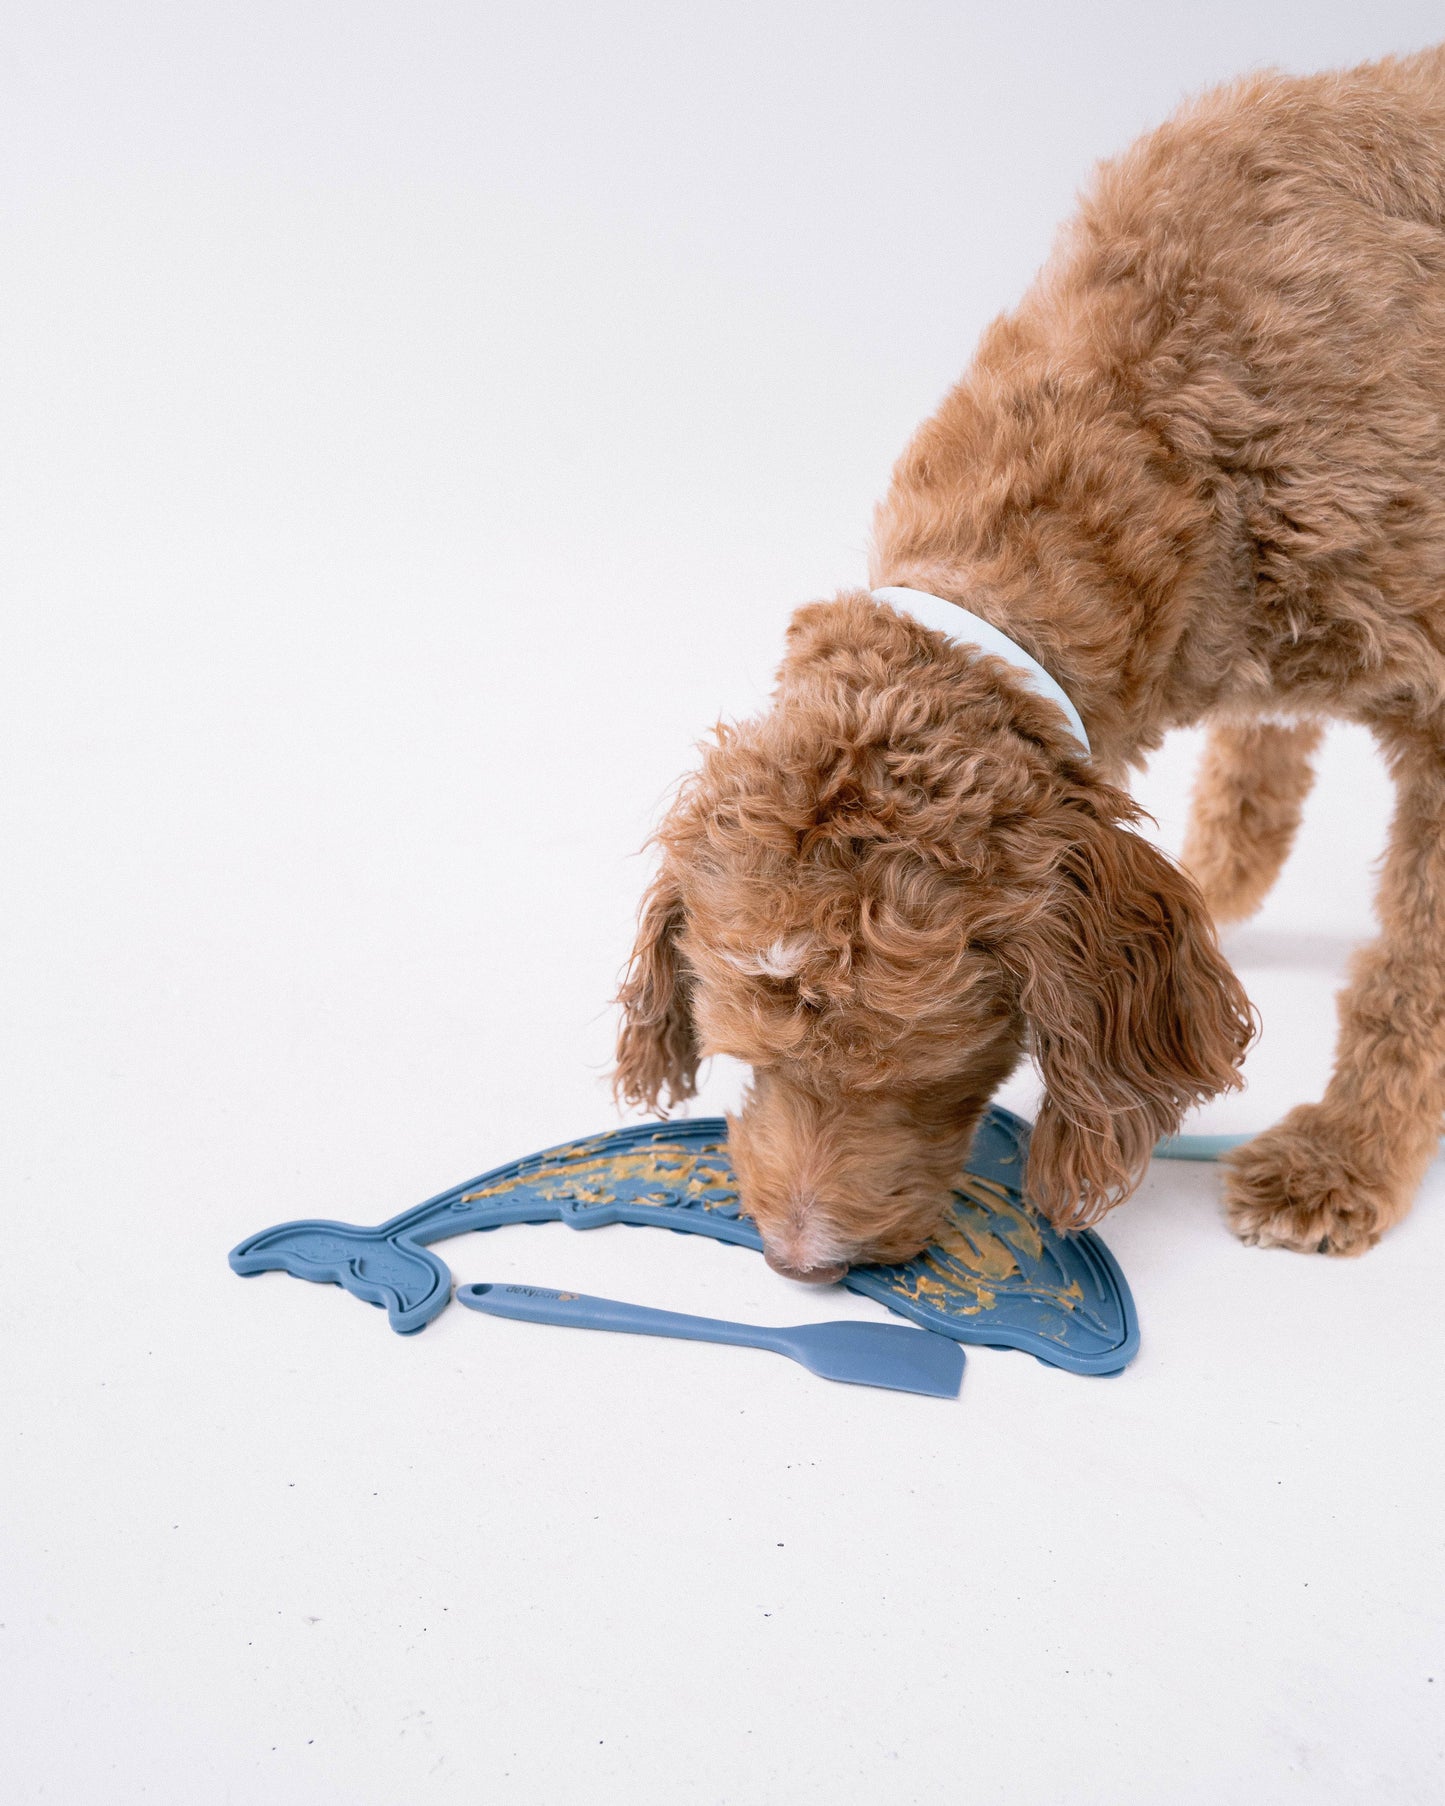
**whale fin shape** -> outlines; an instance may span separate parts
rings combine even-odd
[[[450,1296],[451,1273],[441,1260],[395,1231],[313,1219],[278,1225],[246,1239],[230,1252],[229,1263],[242,1276],[276,1269],[313,1282],[338,1284],[358,1298],[386,1308],[392,1328],[402,1334],[419,1330],[444,1307]]]

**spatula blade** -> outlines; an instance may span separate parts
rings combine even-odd
[[[889,1325],[843,1320],[773,1331],[779,1348],[820,1376],[834,1380],[949,1398],[958,1397],[966,1360],[960,1344],[933,1332]]]

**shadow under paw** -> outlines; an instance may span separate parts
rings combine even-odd
[[[1247,1244],[1350,1257],[1366,1253],[1401,1212],[1397,1201],[1376,1172],[1369,1172],[1332,1139],[1327,1130],[1294,1121],[1295,1112],[1285,1122],[1228,1155],[1225,1204],[1231,1228]]]

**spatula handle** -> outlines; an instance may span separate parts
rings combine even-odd
[[[468,1284],[458,1288],[457,1297],[465,1306],[497,1316],[541,1323],[767,1348],[774,1347],[774,1339],[765,1328],[666,1311],[593,1296],[526,1285]]]

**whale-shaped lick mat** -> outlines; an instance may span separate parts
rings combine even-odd
[[[392,1328],[404,1334],[421,1330],[451,1297],[451,1273],[425,1243],[510,1223],[561,1220],[582,1229],[617,1223],[654,1224],[760,1250],[762,1238],[741,1210],[728,1156],[725,1121],[712,1118],[635,1126],[566,1144],[495,1169],[372,1228],[319,1219],[287,1222],[247,1238],[230,1253],[231,1268],[244,1275],[279,1269],[312,1281],[335,1283],[388,1312]],[[842,1283],[926,1328],[963,1342],[1023,1349],[1047,1363],[1080,1373],[1103,1374],[1120,1371],[1138,1350],[1138,1328],[1130,1291],[1108,1248],[1092,1230],[1063,1237],[1023,1205],[1020,1194],[1029,1130],[1022,1120],[995,1105],[985,1116],[955,1190],[952,1220],[937,1242],[905,1265],[853,1267]]]

